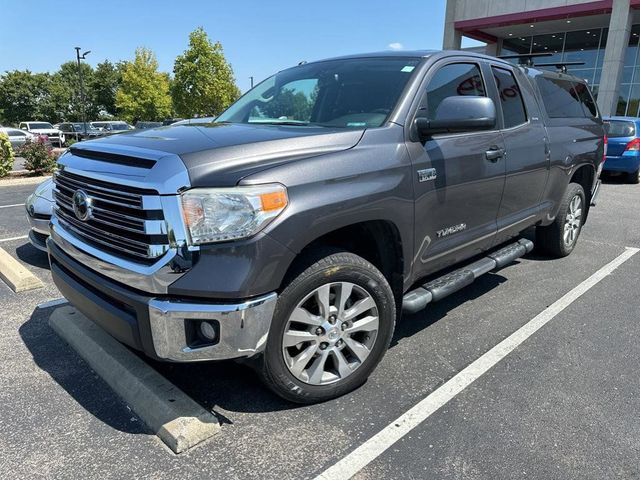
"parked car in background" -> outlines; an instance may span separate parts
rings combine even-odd
[[[33,134],[42,135],[46,135],[52,143],[56,144],[61,147],[65,140],[61,138],[61,132],[48,122],[32,121],[26,121],[24,122],[20,122],[19,129],[29,132]]]
[[[627,181],[634,184],[640,183],[640,119],[635,117],[629,117],[615,116],[604,118],[608,128],[608,140],[606,160],[603,169],[604,172],[624,175]]]
[[[180,118],[172,118],[170,119],[166,119],[161,123],[165,126],[171,125],[184,119]]]
[[[0,132],[7,134],[12,147],[14,151],[21,147],[26,142],[27,138],[33,140],[38,136],[27,131],[21,130],[16,128],[4,127],[0,128]]]
[[[107,135],[109,135],[126,132],[134,129],[134,127],[123,121],[96,121],[91,123],[91,125],[96,128],[100,129]]]
[[[135,129],[141,130],[160,127],[164,125],[163,124],[162,122],[149,121],[138,121],[135,125]]]
[[[105,133],[101,130],[93,126],[88,121],[84,126],[82,122],[65,122],[59,125],[61,132],[63,143],[71,139],[78,141],[97,138],[103,136]]]
[[[54,206],[53,191],[53,180],[50,178],[39,184],[35,191],[27,199],[25,204],[27,216],[30,225],[29,238],[31,244],[38,249],[47,252],[46,241],[49,236],[49,222],[51,218]]]

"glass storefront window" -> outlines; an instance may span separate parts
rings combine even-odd
[[[634,84],[631,88],[629,96],[626,115],[629,116],[638,116],[638,108],[640,105],[640,84]]]
[[[516,54],[522,54],[531,53],[531,49],[532,37],[513,37],[503,40],[501,55]]]
[[[630,85],[621,85],[620,90],[617,107],[616,111],[616,115],[625,115],[628,102],[629,96]]]
[[[547,63],[558,62],[562,60],[563,47],[564,43],[564,34],[549,34],[545,35],[533,36],[532,41],[531,53],[551,53],[552,56],[540,59],[539,63]]]
[[[591,68],[595,68],[597,60],[601,33],[601,29],[596,29],[592,30],[585,30],[570,32],[566,33],[563,61],[577,61],[584,62],[584,65],[576,67],[582,69]]]

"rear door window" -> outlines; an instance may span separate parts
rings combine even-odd
[[[578,92],[573,81],[554,78],[548,78],[540,75],[535,78],[540,91],[545,109],[550,118],[584,118],[585,114],[579,92]]]
[[[634,122],[628,121],[620,121],[612,120],[608,122],[608,130],[607,134],[609,138],[631,137],[636,135],[636,130]]]
[[[512,72],[506,69],[497,67],[492,67],[493,74],[499,94],[500,101],[502,109],[504,122],[504,128],[511,128],[526,123],[527,119],[526,111],[519,86]]]

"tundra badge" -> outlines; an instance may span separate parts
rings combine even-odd
[[[437,173],[435,168],[429,168],[427,169],[418,170],[417,172],[418,174],[418,178],[419,182],[423,182],[433,180],[437,178]]]

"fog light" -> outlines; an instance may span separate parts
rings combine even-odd
[[[202,336],[208,340],[212,341],[216,340],[217,335],[215,327],[210,322],[204,321],[200,323],[200,332]]]

